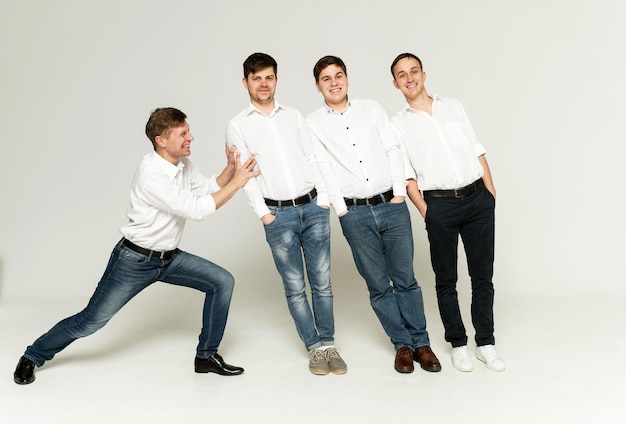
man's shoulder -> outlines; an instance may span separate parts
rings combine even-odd
[[[312,122],[327,114],[327,107],[323,106],[311,112],[306,116],[305,120],[308,122]]]
[[[245,108],[233,116],[229,119],[229,124],[232,123],[234,123],[244,118],[248,115],[249,111],[249,107],[247,107]]]
[[[457,98],[452,96],[445,96],[433,95],[434,99],[439,102],[447,106],[462,106],[462,102]]]

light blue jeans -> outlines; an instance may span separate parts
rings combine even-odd
[[[384,202],[377,205],[349,206],[348,213],[340,218],[343,233],[350,245],[355,263],[360,274],[365,280],[370,294],[370,303],[382,326],[396,350],[405,345],[415,348],[430,344],[427,330],[421,289],[414,276],[413,263],[414,250],[410,217],[406,203],[390,203]]]
[[[268,207],[275,217],[274,221],[264,227],[267,241],[271,249],[275,264],[282,279],[289,311],[293,319],[299,336],[308,350],[312,350],[324,345],[332,345],[334,341],[333,295],[330,277],[330,233],[329,210],[318,207],[314,201],[300,206]],[[311,293],[312,311],[308,300],[305,288],[305,265]]]
[[[40,366],[77,339],[92,334],[101,328],[129,301],[142,290],[157,281],[193,288],[205,293],[205,298],[202,319],[202,327],[196,353],[197,358],[207,358],[216,352],[224,332],[234,285],[234,278],[227,270],[203,258],[178,250],[170,260],[164,260],[139,254],[129,249],[120,242],[113,249],[106,269],[86,308],[77,314],[61,321],[40,337],[26,349],[24,356]]]

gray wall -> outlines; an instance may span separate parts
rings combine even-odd
[[[623,239],[625,108],[624,5],[619,1],[504,1],[380,2],[376,1],[302,2],[279,0],[271,2],[147,1],[4,0],[0,6],[0,136],[2,164],[0,171],[0,303],[32,297],[85,296],[93,290],[125,218],[129,182],[141,158],[151,147],[142,130],[151,110],[159,106],[176,106],[188,114],[194,140],[192,160],[208,175],[224,167],[224,132],[228,119],[245,107],[248,96],[241,83],[243,58],[255,51],[268,52],[279,61],[278,101],[299,108],[305,115],[322,104],[314,85],[311,68],[318,58],[328,53],[343,57],[348,67],[351,97],[375,98],[392,115],[403,106],[403,96],[392,86],[389,65],[398,52],[412,51],[423,59],[429,91],[463,101],[490,161],[498,193],[496,276],[499,295],[622,295],[626,292],[621,263],[625,252]],[[261,227],[240,194],[206,222],[189,223],[181,247],[224,265],[238,277],[240,291],[258,275],[274,272]],[[333,218],[333,271],[335,279],[358,278],[337,220]],[[426,237],[420,217],[411,205],[416,243],[416,273],[423,286],[432,286]]]

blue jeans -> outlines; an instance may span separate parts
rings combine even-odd
[[[26,349],[24,356],[31,360],[38,366],[51,359],[76,339],[90,335],[101,328],[129,301],[138,293],[156,281],[194,288],[205,293],[202,326],[196,353],[197,358],[207,358],[216,352],[224,332],[234,285],[234,278],[227,270],[207,260],[179,250],[168,261],[139,254],[129,249],[120,242],[113,249],[106,269],[86,308],[77,314],[61,321],[40,337]]]
[[[329,210],[321,208],[314,201],[300,206],[269,207],[276,220],[264,226],[267,241],[271,249],[275,264],[282,279],[289,311],[293,319],[299,336],[308,350],[312,350],[324,345],[332,345],[334,340],[333,294],[330,278],[330,233]],[[309,303],[305,289],[305,265],[311,292],[312,310]]]
[[[430,345],[427,330],[421,289],[414,276],[413,263],[414,249],[410,216],[406,203],[384,203],[373,206],[348,206],[348,213],[340,218],[343,233],[349,243],[357,269],[366,282],[370,295],[370,303],[384,330],[391,340],[396,350],[405,345],[415,348]]]
[[[461,315],[456,287],[458,276],[457,270],[458,252],[458,239],[460,234],[465,249],[471,281],[472,296],[471,311],[472,322],[476,332],[475,341],[478,346],[495,343],[493,310],[494,296],[494,288],[492,282],[494,255],[495,211],[495,199],[487,189],[483,188],[470,195],[462,198],[426,198],[427,206],[425,221],[430,244],[431,260],[436,279],[436,289],[439,308],[445,332],[445,339],[454,347],[466,345],[468,339]]]

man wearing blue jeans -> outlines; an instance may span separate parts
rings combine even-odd
[[[409,163],[408,175],[412,175],[407,188],[409,196],[424,218],[430,244],[431,260],[436,279],[436,289],[439,308],[445,331],[445,338],[452,346],[451,356],[453,366],[460,371],[469,372],[473,370],[473,363],[467,349],[467,335],[461,316],[456,289],[457,279],[458,238],[460,234],[466,254],[472,289],[471,318],[475,329],[476,357],[494,371],[505,371],[505,364],[495,351],[493,307],[494,298],[493,275],[495,216],[495,188],[485,154],[485,148],[479,143],[465,110],[457,99],[429,94],[425,87],[426,74],[418,57],[410,53],[397,55],[391,66],[394,86],[405,96],[406,105],[392,120],[400,131]]]
[[[194,363],[195,371],[199,373],[213,372],[222,375],[240,375],[244,368],[228,365],[217,352],[225,329],[234,283],[232,275],[225,269],[207,260],[178,249],[186,219],[199,220],[206,218],[222,206],[251,178],[259,174],[253,171],[256,161],[251,156],[242,166],[233,149],[226,149],[228,164],[218,177],[207,178],[200,173],[187,157],[191,154],[190,145],[193,139],[184,113],[174,108],[161,108],[153,111],[146,125],[146,133],[155,149],[144,157],[135,175],[130,192],[130,201],[127,211],[128,223],[121,228],[122,238],[114,247],[105,271],[86,308],[77,314],[62,320],[28,347],[19,361],[14,374],[16,384],[30,384],[35,380],[34,369],[41,366],[78,338],[88,336],[101,328],[129,301],[141,291],[157,281],[193,288],[205,293],[201,330]]]
[[[441,365],[430,347],[421,289],[413,274],[413,240],[409,213],[405,202],[406,182],[403,172],[403,159],[400,147],[392,135],[387,115],[379,104],[370,100],[349,100],[346,66],[340,58],[333,56],[324,56],[314,66],[315,85],[326,101],[324,107],[308,115],[306,120],[317,149],[320,168],[328,189],[330,200],[340,220],[343,233],[351,248],[357,269],[366,282],[370,295],[370,303],[396,351],[394,369],[401,373],[414,372],[413,360],[417,361],[424,370],[436,372],[441,370]]]
[[[330,232],[328,199],[302,115],[296,109],[279,104],[274,97],[277,81],[277,63],[270,55],[255,52],[244,61],[242,83],[249,93],[250,105],[229,122],[226,134],[228,146],[235,146],[244,158],[255,155],[261,175],[247,183],[244,189],[248,202],[263,225],[276,267],[282,278],[287,304],[299,336],[309,352],[309,371],[317,375],[347,373],[347,367],[334,345],[333,293],[330,278]],[[311,292],[312,310],[305,289],[305,265]]]

